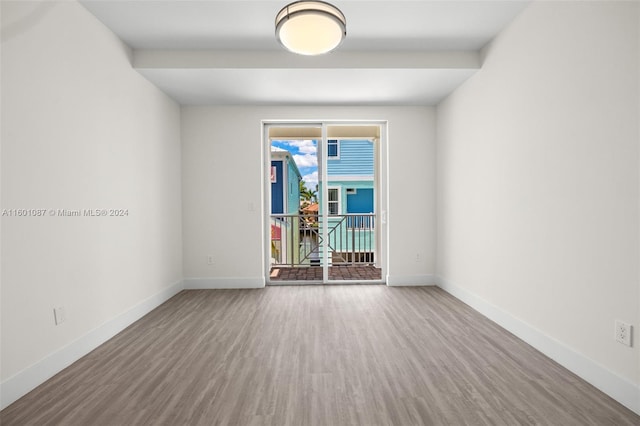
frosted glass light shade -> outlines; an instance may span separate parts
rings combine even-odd
[[[321,1],[297,1],[284,7],[276,16],[276,36],[279,42],[287,49],[295,53],[306,55],[318,55],[330,52],[341,44],[346,35],[346,18],[339,9],[328,3]]]

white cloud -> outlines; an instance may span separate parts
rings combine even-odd
[[[285,142],[290,146],[297,147],[301,154],[313,154],[315,155],[317,151],[317,147],[312,140],[291,140]]]
[[[312,167],[316,167],[318,163],[317,162],[317,156],[309,154],[301,155],[297,154],[292,156],[298,168]]]
[[[302,178],[305,182],[306,187],[312,190],[315,190],[315,188],[318,183],[318,173],[319,172],[315,171],[311,173],[306,175]]]

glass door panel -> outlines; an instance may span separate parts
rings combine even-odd
[[[377,224],[376,208],[379,204],[378,193],[379,126],[318,124],[320,125],[298,125],[268,126],[264,132],[267,138],[267,175],[269,248],[268,279],[269,284],[298,283],[332,283],[362,281],[381,281],[382,274],[378,257],[380,240]]]

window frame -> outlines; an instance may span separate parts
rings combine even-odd
[[[332,160],[339,160],[340,158],[340,147],[341,143],[339,139],[327,139],[327,159],[331,161]],[[336,155],[334,156],[330,155],[329,145],[334,145],[330,142],[334,142],[335,140],[336,151]]]
[[[328,216],[338,216],[342,214],[341,211],[342,204],[341,199],[341,188],[337,186],[333,186],[335,187],[327,187],[327,198],[328,196],[327,202]],[[335,190],[337,194],[337,200],[334,201],[330,200],[329,192],[332,190]],[[331,210],[330,206],[332,203],[337,205],[337,213],[335,214],[331,214]]]

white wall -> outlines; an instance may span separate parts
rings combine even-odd
[[[445,288],[488,312],[581,375],[635,409],[640,411],[640,384],[639,201],[639,4],[634,2],[534,2],[486,50],[482,69],[438,107],[438,272]],[[621,319],[634,324],[634,348],[614,342],[614,319]]]
[[[3,406],[119,329],[179,289],[181,285],[180,107],[131,68],[128,48],[81,6],[74,2],[2,2],[2,209],[47,209],[45,217],[2,217],[2,314],[1,369]],[[112,209],[129,209],[127,217],[49,217],[48,209]],[[54,326],[53,306],[65,306],[67,317],[63,324]]]
[[[182,111],[184,275],[188,285],[211,287],[230,285],[253,287],[263,285],[261,194],[263,183],[261,172],[262,140],[261,120],[349,120],[388,120],[389,140],[389,258],[388,273],[391,282],[411,284],[425,283],[430,280],[435,268],[435,109],[427,107],[183,107]],[[207,265],[207,255],[214,256],[214,265]],[[421,262],[415,262],[416,253],[421,253]],[[250,203],[256,208],[249,212]]]

